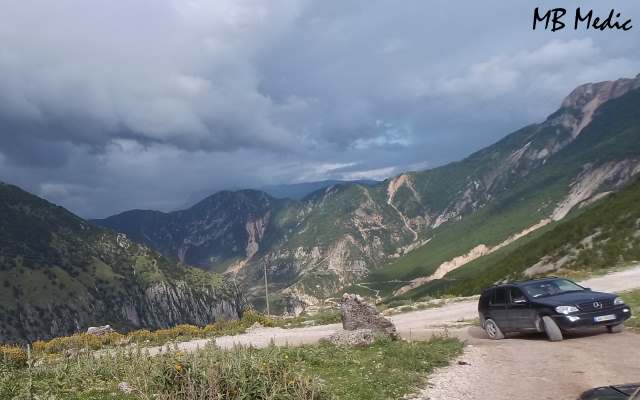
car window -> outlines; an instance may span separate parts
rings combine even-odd
[[[505,304],[506,302],[506,292],[505,288],[496,288],[495,290],[494,288],[493,298],[492,296],[491,304],[498,305]]]
[[[554,279],[556,280],[540,281],[525,285],[524,288],[525,292],[530,296],[534,298],[550,296],[556,295],[564,293],[585,290],[582,287],[566,279]]]
[[[526,302],[527,300],[524,294],[520,288],[516,287],[511,287],[509,291],[510,291],[510,295],[511,303],[519,303]]]

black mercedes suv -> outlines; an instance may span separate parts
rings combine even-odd
[[[563,332],[583,328],[606,326],[609,332],[620,332],[623,328],[623,322],[631,316],[631,310],[620,298],[613,294],[592,291],[566,279],[553,277],[498,285],[485,289],[480,298],[478,308],[481,325],[491,339],[501,339],[508,333],[545,332],[551,341],[563,340]]]

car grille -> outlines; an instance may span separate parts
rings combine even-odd
[[[591,301],[578,304],[578,308],[583,311],[598,311],[606,309],[613,307],[613,300],[593,300],[595,301]],[[601,304],[601,307],[595,307],[594,304],[596,302]]]

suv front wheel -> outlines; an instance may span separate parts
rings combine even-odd
[[[624,329],[624,325],[622,322],[621,324],[615,325],[611,325],[607,326],[607,329],[609,333],[619,333],[623,331]]]
[[[484,327],[485,331],[489,337],[491,339],[496,340],[503,339],[504,335],[494,320],[490,319],[486,319],[484,323]]]
[[[544,330],[550,341],[562,341],[563,337],[562,333],[560,329],[553,319],[549,316],[543,316],[542,319]]]

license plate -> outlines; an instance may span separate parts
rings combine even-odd
[[[606,321],[615,320],[617,316],[613,315],[604,315],[602,316],[598,316],[594,317],[594,322],[602,322]]]

